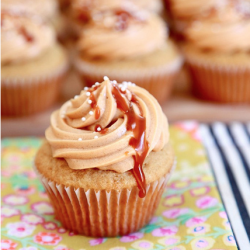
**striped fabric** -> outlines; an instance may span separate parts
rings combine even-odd
[[[232,227],[239,249],[244,250],[250,250],[250,123],[246,124],[237,122],[226,125],[223,123],[216,122],[209,125],[205,124],[200,124],[200,134],[213,170],[218,187],[220,193]]]

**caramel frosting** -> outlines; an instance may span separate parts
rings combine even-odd
[[[86,56],[92,58],[104,58],[108,60],[136,57],[150,53],[161,47],[166,43],[167,29],[163,21],[157,15],[150,15],[144,12],[131,13],[123,11],[112,11],[108,12],[100,13],[84,28],[78,43],[79,50]]]
[[[54,45],[55,41],[55,35],[53,29],[49,26],[44,23],[37,17],[36,18],[32,17],[20,16],[4,12],[2,12],[1,29],[1,63],[4,64],[10,63],[21,62],[35,58],[47,50]]]
[[[76,0],[72,1],[72,10],[77,12],[81,12],[82,10],[86,10],[92,12],[97,12],[109,10],[114,9],[120,9],[125,10],[132,11],[136,9],[143,9],[151,12],[155,12],[157,13],[161,11],[163,7],[162,5],[162,1],[160,0],[135,0],[137,1],[131,0],[104,0],[106,1],[100,0]]]
[[[25,13],[35,15],[37,15],[46,20],[48,20],[52,18],[52,17],[56,15],[58,6],[57,5],[57,1],[55,0],[2,0],[1,3],[1,9],[5,11],[10,12],[17,14],[21,14]]]
[[[97,83],[91,88],[86,88],[80,94],[73,99],[67,102],[58,110],[51,115],[51,125],[46,131],[45,135],[52,148],[53,157],[64,158],[71,169],[80,169],[97,168],[103,170],[111,170],[122,173],[134,168],[136,165],[141,167],[146,156],[152,151],[159,151],[165,146],[169,139],[167,119],[155,98],[145,90],[129,82],[125,82],[118,84],[114,81],[110,81],[106,76],[101,84]]]
[[[231,2],[222,9],[206,17],[200,19],[194,22],[186,29],[185,34],[187,39],[191,42],[197,47],[203,49],[208,49],[216,51],[224,52],[243,51],[250,49],[250,5],[243,5],[244,1],[243,1],[234,6]]]

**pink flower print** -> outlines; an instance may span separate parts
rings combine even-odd
[[[178,236],[168,236],[163,238],[157,241],[159,242],[159,243],[165,246],[170,246],[176,244],[180,241],[180,237]]]
[[[16,188],[16,192],[21,195],[30,195],[34,193],[35,193],[35,188],[33,187],[18,187],[20,188]]]
[[[94,246],[102,244],[104,241],[105,243],[105,238],[98,238],[96,239],[90,240],[89,243],[91,246]]]
[[[20,238],[22,238],[28,236],[32,234],[36,227],[32,225],[30,225],[24,222],[16,222],[14,223],[8,223],[6,226],[6,227],[8,230],[8,235],[14,236]]]
[[[19,250],[38,250],[38,248],[36,247],[31,246],[29,247],[20,248]]]
[[[32,210],[39,214],[43,214],[50,215],[54,214],[54,210],[51,204],[47,202],[43,201],[39,202],[37,202],[32,204],[31,207]]]
[[[155,216],[150,220],[149,224],[153,224],[157,223],[158,219],[158,218],[159,217]]]
[[[191,243],[192,249],[195,250],[200,250],[198,249],[206,250],[210,250],[213,245],[214,245],[215,241],[213,238],[208,237],[204,237],[202,238],[194,239]]]
[[[41,232],[34,236],[34,242],[35,242],[42,245],[56,245],[62,240],[61,236],[58,235],[54,233],[45,232]]]
[[[7,170],[1,170],[1,175],[4,177],[10,177],[12,175],[11,171]]]
[[[189,209],[187,208],[175,208],[173,209],[167,210],[162,213],[165,217],[170,219],[174,219],[184,214],[185,214],[189,213]]]
[[[64,245],[59,245],[53,249],[58,250],[73,250]]]
[[[61,227],[62,228],[58,228],[57,232],[61,234],[66,233],[68,231],[66,229]]]
[[[27,203],[28,203],[28,198],[24,196],[11,194],[9,195],[8,195],[3,198],[3,202],[7,204],[8,205],[12,206],[19,205],[23,205]]]
[[[187,221],[186,222],[186,226],[188,227],[192,227],[205,222],[207,219],[206,217],[194,217],[192,218]]]
[[[190,189],[190,193],[193,197],[197,197],[202,196],[210,192],[210,188],[208,187],[197,187],[199,188],[195,188],[191,190]]]
[[[40,192],[39,191],[39,196],[42,198],[48,198],[48,194],[44,191]]]
[[[1,241],[1,250],[15,250],[17,246],[17,243],[10,241],[12,240],[7,240],[3,239]]]
[[[228,234],[223,237],[223,242],[224,242],[226,246],[236,246],[236,242],[234,236],[232,234]]]
[[[216,198],[210,196],[207,196],[203,197],[197,200],[196,202],[196,206],[201,209],[207,209],[205,208],[215,207],[213,206],[217,205],[218,201]]]
[[[128,235],[121,237],[120,240],[122,242],[130,242],[143,238],[144,234],[140,232],[135,232],[137,233],[132,233]]]
[[[172,182],[170,186],[171,188],[176,189],[183,189],[189,186],[190,185],[190,181],[188,180],[181,180],[173,182]]]
[[[227,215],[225,211],[221,211],[220,213],[219,211],[219,215],[221,218],[228,219]]]
[[[158,228],[154,230],[153,229],[152,235],[157,237],[161,237],[175,235],[177,233],[178,229],[176,226],[169,226],[167,227]]]
[[[29,179],[33,179],[37,178],[37,177],[34,171],[32,170],[28,171],[23,172],[23,175],[29,178]]]
[[[172,207],[179,206],[183,204],[184,202],[184,196],[182,195],[171,195],[167,196],[164,200],[163,204],[165,205],[163,206]]]
[[[144,240],[140,240],[135,242],[131,245],[131,246],[136,249],[139,250],[152,249],[154,245],[151,241]]]
[[[45,222],[44,224],[43,222],[43,227],[47,230],[55,230],[57,227],[56,223],[52,222]],[[64,230],[66,231],[65,228]]]
[[[29,224],[34,225],[42,224],[44,222],[44,218],[43,218],[40,216],[33,214],[25,214],[21,216],[21,221],[25,222]]]
[[[210,226],[209,224],[201,223],[203,224],[199,224],[192,227],[188,228],[187,232],[188,234],[199,235],[203,235],[210,231]]]
[[[20,214],[20,211],[17,209],[9,207],[2,207],[1,210],[1,216],[4,217],[12,217]]]

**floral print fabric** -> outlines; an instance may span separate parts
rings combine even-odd
[[[125,236],[113,238],[93,238],[77,235],[63,228],[54,216],[54,210],[40,182],[33,171],[32,166],[35,154],[42,142],[41,138],[19,138],[2,140],[2,204],[1,213],[2,231],[1,250],[43,250],[47,249],[62,250],[83,250],[87,249],[100,250],[106,249],[113,250],[206,250],[214,250],[218,249],[229,250],[237,249],[235,239],[222,203],[207,159],[199,138],[198,130],[198,124],[193,122],[185,122],[176,124],[170,128],[171,141],[176,153],[177,161],[177,166],[162,197],[160,204],[155,215],[149,224],[137,232]]]

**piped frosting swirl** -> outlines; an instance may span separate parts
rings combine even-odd
[[[55,34],[52,28],[48,25],[43,22],[40,18],[21,15],[12,14],[7,12],[2,12],[1,21],[1,63],[4,64],[16,62],[21,62],[29,60],[35,58],[44,52],[49,48],[54,45],[55,41]]]
[[[158,16],[144,12],[138,12],[132,13],[121,10],[102,12],[94,16],[92,20],[83,30],[78,43],[78,49],[82,52],[84,56],[92,58],[118,59],[138,57],[152,52],[163,46],[166,42],[167,34],[167,29],[163,21]]]

